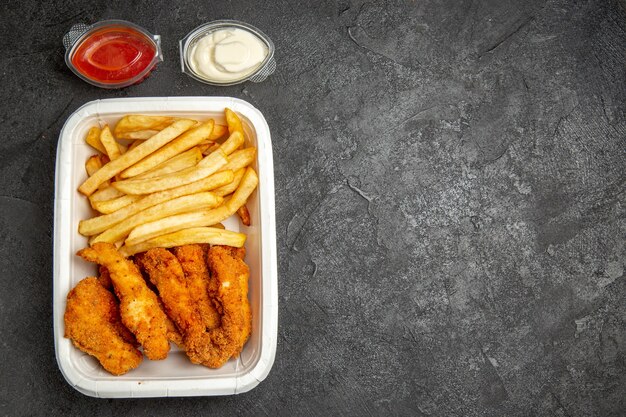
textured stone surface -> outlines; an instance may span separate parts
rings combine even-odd
[[[559,1],[427,0],[381,3],[352,1],[285,3],[171,1],[127,2],[58,1],[41,3],[32,1],[5,4],[1,10],[0,177],[1,364],[0,415],[19,415],[285,415],[488,415],[605,416],[626,414],[625,338],[626,136],[626,3],[622,0]],[[124,400],[98,400],[83,396],[66,384],[55,363],[52,329],[52,241],[54,166],[57,136],[66,117],[84,103],[99,97],[225,95],[246,99],[266,114],[274,142],[279,260],[279,337],[276,361],[268,378],[251,392],[234,397]],[[126,18],[162,35],[166,61],[143,84],[119,91],[103,91],[81,82],[64,66],[61,36],[75,21],[91,22],[106,18]],[[264,83],[218,88],[202,85],[179,73],[177,41],[198,24],[220,17],[250,21],[272,37],[277,47],[278,71]]]

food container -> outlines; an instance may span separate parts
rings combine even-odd
[[[66,49],[65,60],[68,67],[81,79],[93,85],[103,88],[112,89],[125,87],[142,82],[163,58],[160,43],[160,36],[152,34],[145,29],[130,22],[119,20],[105,20],[89,26],[81,23],[73,26],[63,38],[63,43]]]
[[[274,45],[270,38],[257,28],[246,23],[234,20],[218,20],[201,25],[194,29],[184,38],[179,43],[180,55],[182,72],[199,81],[207,84],[219,86],[226,86],[239,84],[247,81],[251,81],[257,83],[263,81],[276,70],[276,63],[274,59]],[[267,48],[268,54],[255,71],[240,78],[224,81],[209,78],[202,74],[196,71],[191,63],[191,54],[196,44],[204,37],[220,29],[240,29],[250,33],[263,42]]]
[[[74,112],[65,123],[58,142],[56,166],[53,270],[54,298],[53,307],[56,358],[61,371],[68,383],[84,394],[96,397],[153,397],[225,395],[241,393],[252,389],[267,376],[274,362],[277,336],[277,312],[278,308],[273,165],[271,140],[268,126],[262,114],[247,102],[233,98],[219,97],[162,97],[158,98],[128,98],[100,100],[89,102]],[[125,114],[134,113],[197,118],[201,120],[211,118],[224,125],[223,107],[229,107],[240,115],[249,144],[257,147],[257,160],[254,166],[259,176],[259,185],[248,201],[252,224],[249,228],[241,225],[237,219],[231,218],[224,222],[227,229],[246,233],[246,263],[250,266],[249,297],[253,320],[251,336],[238,359],[228,361],[221,369],[211,369],[190,363],[184,352],[173,346],[165,361],[151,361],[145,358],[139,367],[121,376],[114,376],[106,372],[95,359],[74,347],[69,339],[64,338],[64,314],[67,294],[82,278],[96,275],[96,267],[75,255],[78,250],[87,246],[87,239],[77,233],[78,221],[93,216],[87,199],[78,193],[77,188],[86,177],[84,163],[95,152],[83,141],[89,128],[100,123],[114,123]]]

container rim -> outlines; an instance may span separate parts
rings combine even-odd
[[[163,61],[163,54],[161,46],[161,37],[134,23],[125,20],[117,19],[109,19],[96,22],[90,25],[86,25],[81,23],[73,25],[69,31],[64,35],[63,40],[66,49],[65,54],[65,63],[72,71],[77,76],[84,81],[95,86],[107,89],[114,89],[126,87],[134,84],[146,77],[155,67],[158,63]],[[123,27],[130,28],[144,35],[147,41],[151,43],[155,50],[155,54],[150,63],[138,74],[127,80],[111,83],[106,83],[100,82],[88,77],[82,73],[73,65],[72,60],[73,55],[78,47],[91,35],[96,31],[108,27]]]
[[[265,77],[256,82],[264,80],[269,75],[274,72],[275,66],[274,60],[275,48],[274,44],[270,37],[256,27],[245,22],[231,19],[222,19],[205,23],[198,26],[189,32],[184,38],[179,41],[179,48],[182,72],[195,79],[203,83],[216,86],[230,86],[239,84],[245,82],[254,78],[261,73],[266,72]],[[228,27],[239,28],[248,31],[264,42],[268,49],[268,53],[263,61],[255,71],[237,80],[222,82],[207,78],[195,72],[189,63],[189,54],[192,43],[215,30]]]

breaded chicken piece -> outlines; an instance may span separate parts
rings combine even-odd
[[[178,328],[175,324],[171,319],[171,318],[166,315],[166,326],[167,330],[166,333],[168,340],[172,342],[177,345],[181,349],[185,350],[183,337]],[[159,304],[162,310],[166,311],[162,301],[159,298]]]
[[[112,291],[113,289],[113,285],[111,281],[110,275],[107,268],[104,266],[100,265],[98,270],[99,274],[98,279],[101,285],[108,290]]]
[[[209,297],[208,289],[210,280],[210,276],[206,261],[206,254],[208,246],[202,245],[194,244],[175,247],[171,250],[179,261],[185,276],[185,281],[193,302],[199,313],[206,330],[214,329],[220,325],[220,316]]]
[[[95,357],[107,371],[114,375],[121,375],[135,368],[141,363],[143,356],[131,343],[126,342],[119,329],[124,329],[128,332],[120,321],[120,314],[117,303],[112,293],[103,287],[95,277],[89,277],[82,280],[69,292],[64,316],[65,328],[65,337],[70,339],[78,349]]]
[[[118,333],[121,335],[124,340],[134,346],[138,346],[136,338],[120,320],[119,320],[114,323],[117,328]],[[109,272],[105,266],[99,266],[99,272],[98,281],[103,287],[109,291],[113,291],[113,286],[111,281]],[[115,299],[117,305],[119,305],[119,300],[113,295]]]
[[[209,331],[203,337],[191,338],[186,339],[186,352],[193,362],[198,361],[209,368],[219,368],[231,358],[237,356],[241,351],[250,334],[251,328],[251,312],[247,296],[248,288],[249,269],[243,260],[245,253],[245,249],[238,249],[225,246],[213,246],[208,250],[207,261],[211,275],[211,280],[209,288],[210,296],[218,310],[222,312],[220,327]]]
[[[203,330],[202,321],[191,294],[187,287],[185,275],[179,262],[175,256],[164,248],[154,248],[135,257],[137,264],[141,267],[158,290],[166,312],[176,325],[185,339],[190,332]]]
[[[230,251],[230,256],[235,259],[234,263],[238,265],[239,273],[246,275],[245,279],[238,277],[239,283],[239,290],[238,294],[240,298],[241,318],[238,326],[240,326],[237,332],[240,336],[238,347],[233,354],[233,358],[236,358],[240,353],[248,339],[251,333],[252,319],[250,305],[248,299],[248,289],[249,267],[244,262],[246,251],[245,253],[245,248],[238,248],[227,246],[221,246],[222,249]]]
[[[78,252],[83,259],[106,266],[113,284],[115,292],[120,302],[120,311],[123,324],[133,333],[141,345],[147,357],[152,360],[160,360],[166,358],[170,348],[167,333],[167,317],[161,308],[156,294],[149,289],[140,272],[133,262],[123,257],[112,244],[100,242]]]

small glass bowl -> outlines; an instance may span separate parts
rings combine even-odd
[[[274,58],[274,45],[270,38],[261,31],[253,26],[246,23],[234,20],[217,20],[199,26],[193,30],[184,38],[179,41],[181,65],[182,72],[199,81],[208,84],[216,86],[229,86],[239,84],[248,81],[258,83],[263,81],[276,70],[276,64]],[[261,65],[254,72],[236,80],[222,81],[207,78],[203,75],[196,72],[190,64],[190,54],[197,42],[207,35],[216,30],[226,28],[233,28],[242,29],[251,33],[265,43],[268,49],[268,53]]]
[[[163,56],[161,48],[160,36],[152,34],[144,28],[130,22],[122,20],[104,20],[91,25],[81,23],[73,25],[69,31],[63,36],[63,43],[66,50],[65,57],[66,65],[80,78],[86,82],[95,86],[107,89],[112,89],[121,88],[140,83],[148,76],[158,63],[163,61]],[[131,77],[114,82],[103,82],[99,80],[91,78],[86,74],[84,74],[73,64],[72,59],[82,43],[92,35],[109,30],[113,31],[117,29],[138,33],[148,43],[154,48],[154,56],[151,61],[142,71]]]

